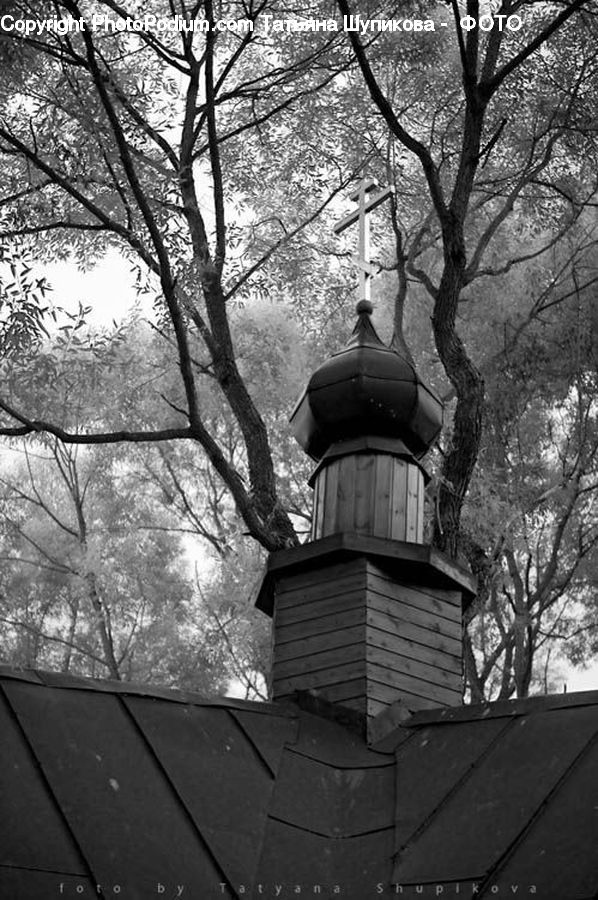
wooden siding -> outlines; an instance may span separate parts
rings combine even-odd
[[[341,596],[347,596],[352,593],[362,591],[366,589],[365,577],[351,577],[344,579],[333,580],[319,585],[315,585],[308,589],[303,588],[297,591],[289,591],[283,594],[277,595],[276,607],[278,611],[285,611],[302,607]]]
[[[277,585],[274,615],[274,640],[272,678],[273,697],[288,697],[298,690],[314,690],[327,699],[347,705],[373,716],[397,700],[403,700],[408,708],[418,709],[460,704],[462,688],[461,613],[459,592],[396,582],[366,557],[359,557],[347,563],[282,577]]]
[[[351,698],[343,699],[342,701],[342,705],[365,715],[367,715],[367,706],[365,693],[362,693],[360,696]],[[340,701],[335,701],[324,692],[322,696],[326,699],[332,702],[338,702]]]
[[[414,696],[433,706],[458,705],[462,698],[462,632],[460,596],[458,592],[413,585],[403,585],[390,578],[375,564],[368,562],[368,606],[367,651],[368,698],[373,695],[372,682],[384,685],[403,697],[408,706]]]
[[[299,690],[318,690],[333,685],[342,685],[354,679],[365,678],[366,669],[365,658],[357,661],[339,665],[313,672],[306,672],[299,668],[295,675],[278,678],[275,668],[273,681],[274,697],[287,696]]]
[[[416,465],[389,454],[377,453],[347,454],[331,461],[317,475],[314,487],[314,512],[311,539],[317,539],[339,532],[350,532],[397,540],[421,543],[423,538],[424,487],[422,473]]]
[[[411,685],[411,689],[422,696],[434,696],[439,700],[438,705],[445,703],[451,705],[460,695],[460,677],[450,673],[443,672],[425,664],[383,651],[368,647],[367,654],[367,676],[386,684],[393,685],[397,683]]]
[[[382,631],[378,628],[369,626],[367,630],[367,646],[403,656],[409,659],[416,659],[433,666],[441,671],[454,674],[460,676],[462,672],[462,662],[460,657],[445,653],[433,646],[428,646],[424,643],[412,641],[403,637],[400,631]]]
[[[272,674],[273,697],[280,698],[291,695],[298,690],[316,689],[328,699],[351,701],[352,708],[365,709],[365,659],[364,655],[366,611],[364,601],[367,585],[367,572],[362,559],[356,559],[349,562],[283,577],[277,585],[274,615],[274,640]],[[326,689],[332,686],[337,689],[331,697]]]
[[[440,706],[444,706],[446,704],[439,703],[433,698],[421,695],[412,690],[409,685],[404,684],[399,692],[396,685],[391,686],[373,679],[369,678],[367,684],[367,700],[372,699],[384,703],[389,706],[401,699],[407,708],[413,711],[418,711],[426,709],[436,709]]]
[[[446,636],[433,629],[417,624],[413,624],[399,607],[394,614],[388,614],[380,611],[370,604],[366,615],[367,623],[375,629],[397,635],[404,639],[438,650],[456,658],[461,659],[462,640]]]
[[[462,633],[461,623],[457,623],[450,619],[444,617],[426,602],[426,596],[422,594],[418,597],[414,591],[406,590],[403,596],[397,592],[397,596],[391,597],[382,594],[371,588],[368,593],[368,608],[377,610],[387,615],[399,618],[456,641],[460,642]]]
[[[278,639],[274,652],[274,659],[277,663],[318,654],[336,648],[353,644],[364,644],[366,632],[363,624],[351,627],[345,627],[341,626],[333,631],[328,631],[282,643]]]
[[[340,666],[352,663],[362,663],[364,659],[364,641],[358,641],[353,643],[314,653],[309,653],[303,656],[293,658],[289,660],[276,660],[276,679],[291,677],[299,673],[303,675],[309,672],[315,673],[326,670],[334,669]]]
[[[415,584],[411,585],[408,581],[402,582],[397,580],[396,573],[392,574],[387,572],[380,566],[372,563],[369,570],[370,575],[378,579],[382,590],[386,589],[391,591],[399,585],[402,591],[411,587],[415,591],[433,598],[439,599],[443,605],[447,603],[451,604],[460,610],[462,603],[461,592],[458,590],[448,590],[445,588],[438,588],[431,585],[423,584]]]
[[[366,621],[366,609],[361,603],[354,608],[342,609],[337,612],[317,618],[285,625],[279,624],[276,633],[276,646],[281,648],[287,643],[291,643],[317,635],[333,634],[344,628],[351,628]]]
[[[368,696],[366,705],[366,709],[368,717],[373,718],[385,711],[390,705],[390,704],[379,701],[372,698]]]
[[[328,686],[320,693],[327,699],[333,702],[348,704],[349,701],[358,699],[362,701],[365,707],[366,687],[366,682],[365,677],[360,677],[340,684]],[[356,708],[353,704],[351,708]]]
[[[366,710],[369,721],[384,712],[398,702],[396,697],[391,701],[380,700],[373,696],[377,686],[375,682],[371,682],[366,702]],[[436,703],[413,695],[406,694],[401,696],[401,700],[404,704],[404,714],[408,715],[407,709],[410,712],[420,712],[424,710],[434,709],[438,708]],[[380,733],[373,730],[370,732],[368,727],[368,734],[373,733]],[[392,718],[390,722],[397,722],[397,718]],[[373,727],[380,729],[380,723]]]
[[[343,577],[360,576],[364,580],[365,574],[362,558],[358,557],[351,560],[338,563],[332,565],[326,564],[319,567],[314,567],[305,572],[282,575],[277,579],[277,597],[286,592],[337,581]]]

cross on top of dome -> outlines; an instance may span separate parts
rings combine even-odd
[[[389,439],[395,442],[396,450],[418,459],[422,458],[439,435],[442,425],[442,402],[422,381],[410,361],[381,341],[371,320],[373,308],[369,298],[370,280],[373,274],[369,256],[369,213],[392,194],[390,188],[370,194],[376,186],[375,182],[364,179],[352,198],[358,200],[359,208],[337,224],[334,230],[338,234],[355,222],[359,223],[360,298],[356,310],[358,318],[347,346],[334,354],[315,371],[291,416],[291,422],[296,439],[312,459],[320,460],[333,445],[356,439],[371,438]]]
[[[337,223],[333,230],[338,235],[353,224],[358,223],[358,248],[356,263],[359,270],[359,299],[369,301],[371,293],[371,279],[376,273],[370,261],[370,213],[382,203],[394,194],[394,187],[388,187],[377,191],[378,183],[375,179],[362,178],[358,189],[350,195],[350,200],[358,202],[358,209],[354,211]]]

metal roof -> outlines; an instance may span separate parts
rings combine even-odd
[[[544,900],[591,900],[598,893],[598,692],[423,712],[413,716],[370,749],[359,734],[295,704],[207,701],[191,693],[6,668],[0,671],[0,897],[10,900],[48,900],[55,897],[188,898],[279,896],[369,897],[472,896],[483,897],[528,895],[532,885]]]

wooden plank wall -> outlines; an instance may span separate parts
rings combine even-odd
[[[403,585],[378,566],[368,561],[367,622],[366,642],[367,646],[368,711],[371,716],[401,697],[409,708],[416,709],[460,705],[462,701],[462,628],[460,592],[416,585]]]
[[[272,693],[275,700],[288,697],[298,690],[317,689],[325,698],[365,712],[365,639],[366,617],[365,599],[367,574],[364,559],[357,559],[350,562],[321,568],[305,573],[281,578],[277,586],[274,613],[274,639],[272,677]]]
[[[402,585],[386,570],[363,556],[351,561],[281,578],[276,589],[272,678],[273,698],[280,699],[291,696],[297,690],[317,690],[322,696],[373,716],[401,698],[410,709],[460,705],[462,701],[462,636],[460,592],[415,585]]]
[[[418,467],[402,459],[383,453],[350,454],[333,460],[321,470],[316,479],[314,490],[314,514],[311,538],[313,540],[343,531],[359,533],[391,539],[422,543],[423,537],[424,486],[422,473]]]

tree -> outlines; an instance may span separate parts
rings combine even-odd
[[[491,696],[526,696],[532,687],[546,687],[546,661],[558,647],[558,641],[566,654],[569,636],[579,632],[579,619],[583,617],[586,635],[596,626],[593,584],[598,536],[597,395],[595,344],[592,333],[593,291],[576,291],[574,279],[560,285],[556,295],[533,325],[520,332],[517,321],[512,319],[512,330],[496,327],[494,331],[504,347],[498,357],[495,344],[489,348],[490,357],[498,361],[488,375],[487,415],[479,461],[464,512],[462,529],[472,555],[478,554],[483,577],[466,643],[466,671],[472,696],[477,700]],[[550,282],[561,269],[562,259],[541,260],[538,273]],[[491,299],[497,327],[503,314],[498,297]],[[591,255],[577,259],[578,268],[593,269]],[[509,306],[514,296],[521,307],[522,290],[502,300]],[[536,280],[528,267],[527,280]],[[525,307],[519,310],[522,320],[526,315]],[[492,315],[488,307],[486,327]]]
[[[296,540],[292,525],[277,497],[272,454],[264,422],[238,368],[229,311],[246,284],[303,223],[296,223],[255,258],[235,254],[239,231],[230,221],[243,197],[228,199],[223,162],[229,141],[237,147],[243,135],[332,79],[323,66],[315,70],[314,63],[323,59],[332,41],[320,40],[283,66],[273,64],[267,45],[255,33],[221,34],[212,27],[198,43],[188,34],[175,35],[82,33],[24,41],[37,55],[16,89],[17,93],[0,128],[0,151],[7,163],[7,191],[3,204],[3,236],[47,234],[50,248],[64,248],[63,235],[74,236],[70,249],[85,255],[98,247],[98,237],[114,243],[143,267],[158,292],[163,326],[175,346],[185,406],[171,411],[178,423],[150,430],[125,429],[109,433],[73,433],[3,403],[2,410],[14,422],[3,431],[13,437],[43,430],[67,442],[161,441],[183,439],[197,441],[228,488],[251,534],[270,549]],[[230,462],[203,420],[199,384],[203,375],[213,380],[231,411],[244,446],[248,484]],[[262,2],[226,12],[245,12],[251,22],[274,6]],[[117,19],[126,19],[125,10],[113,3],[100,3],[96,9]],[[58,9],[77,20],[85,14],[75,2],[66,2]],[[223,12],[210,2],[200,9],[212,25]],[[308,217],[313,218],[330,197],[316,198]],[[201,359],[192,358],[191,347],[199,337],[203,345]],[[204,190],[211,192],[210,209],[198,200]],[[137,67],[129,69],[130,47],[137,50]],[[156,15],[171,16],[170,8],[154,5]],[[201,12],[198,6],[185,12],[190,20]],[[311,65],[305,88],[300,82]]]
[[[492,277],[513,278],[524,266],[565,243],[595,201],[596,151],[589,113],[595,100],[595,27],[588,0],[574,0],[565,7],[507,2],[502,13],[522,15],[524,29],[462,32],[455,3],[453,28],[397,51],[396,35],[320,32],[304,40],[254,30],[146,33],[88,31],[23,39],[22,62],[13,79],[2,81],[6,113],[0,125],[0,150],[5,164],[1,227],[5,240],[43,238],[46,254],[73,252],[87,265],[108,241],[138,265],[139,285],[156,295],[156,329],[176,356],[176,379],[164,380],[160,409],[144,407],[142,386],[148,374],[143,364],[126,370],[134,399],[118,426],[93,410],[73,428],[67,407],[58,420],[44,414],[50,361],[42,353],[36,376],[28,375],[12,360],[11,394],[0,399],[5,418],[2,433],[14,437],[45,432],[71,444],[187,441],[200,448],[218,476],[209,489],[222,510],[221,484],[227,488],[249,534],[269,551],[294,542],[301,508],[277,433],[278,412],[270,416],[256,377],[258,353],[244,366],[244,308],[270,292],[300,303],[294,318],[322,348],[330,334],[316,334],[328,317],[342,319],[337,311],[347,290],[344,247],[334,251],[321,231],[338,211],[337,195],[366,162],[396,184],[398,202],[393,210],[394,242],[386,263],[395,278],[394,339],[402,348],[404,311],[425,292],[431,305],[435,347],[452,389],[454,413],[439,472],[434,541],[452,554],[466,551],[484,583],[489,547],[474,547],[460,526],[466,495],[483,442],[485,368],[510,351],[556,298],[556,284],[532,299],[510,335],[510,342],[485,359],[466,340],[471,315]],[[188,491],[166,448],[157,477],[166,493],[173,485],[183,513]],[[251,20],[278,10],[275,1],[227,7],[226,16]],[[224,552],[231,543],[230,534],[201,517],[201,525]],[[182,12],[214,22],[225,12],[209,3]],[[107,0],[92,7],[123,21],[127,10]],[[306,303],[305,271],[314,270],[314,305]],[[40,389],[33,413],[31,396],[23,403],[22,381]],[[78,19],[82,9],[72,0],[56,7]],[[156,2],[147,11],[168,17],[172,13]],[[467,13],[477,18],[478,3],[468,0]],[[572,273],[581,244],[564,267]],[[259,349],[259,330],[253,330],[250,345]],[[351,14],[346,0],[339,0],[340,14]]]
[[[418,135],[419,111],[427,99],[396,109],[377,72],[376,60],[356,32],[350,32],[352,46],[371,97],[397,144],[419,163],[430,205],[408,255],[403,254],[406,271],[423,283],[434,300],[432,320],[437,351],[456,394],[457,401],[453,420],[452,445],[444,458],[435,543],[455,555],[458,549],[459,521],[466,493],[475,466],[481,441],[484,400],[484,379],[462,341],[457,324],[459,304],[464,290],[487,272],[481,264],[490,243],[519,200],[526,203],[526,188],[544,186],[547,192],[545,200],[555,211],[560,197],[575,207],[581,203],[545,176],[554,162],[558,145],[583,136],[579,123],[592,82],[589,39],[593,28],[592,18],[582,16],[583,0],[570,3],[559,12],[549,6],[536,13],[535,8],[508,2],[501,7],[504,15],[528,11],[532,37],[507,41],[505,31],[495,28],[485,34],[476,26],[463,35],[459,27],[460,11],[455,0],[452,4],[460,63],[461,91],[448,90],[444,113],[438,126],[435,119],[425,121],[423,138]],[[571,18],[582,32],[582,66],[577,61],[562,90],[545,109],[531,103],[537,120],[531,123],[527,104],[521,113],[521,88],[538,87],[538,76],[548,59],[550,65],[557,60],[552,43],[557,38],[571,44]],[[420,244],[430,245],[430,232],[437,232],[443,258],[436,280],[416,263]],[[517,153],[513,153],[513,134],[507,144],[511,125],[520,130],[523,123],[524,138]],[[467,0],[467,12],[476,22],[479,14],[478,0]],[[499,187],[488,175],[487,167],[501,168]],[[347,0],[337,0],[344,17],[352,13]],[[509,121],[516,103],[520,105],[520,115]],[[446,131],[455,133],[456,144],[446,140]],[[588,195],[595,194],[595,172]]]
[[[50,437],[33,435],[4,460],[1,484],[0,537],[1,584],[0,621],[6,656],[18,664],[128,680],[155,680],[212,694],[232,679],[252,696],[265,695],[266,627],[259,614],[246,605],[249,582],[256,579],[264,557],[249,545],[229,499],[200,452],[189,443],[96,446],[68,445]],[[37,385],[38,403],[76,431],[79,422],[93,420],[97,428],[118,428],[132,400],[147,427],[151,426],[158,396],[166,391],[171,397],[178,386],[164,340],[134,315],[107,333],[89,333],[73,313],[38,352],[37,363],[43,374]],[[249,339],[252,329],[261,334],[259,310],[239,310],[248,333],[247,348],[240,348],[240,362],[250,385],[261,379],[265,367],[278,387],[268,398],[268,418],[280,420],[279,408],[291,402],[281,389],[297,350],[292,323],[280,316],[278,322],[279,344],[258,347]],[[204,392],[204,413],[225,442],[228,421],[221,422],[213,389]],[[132,371],[145,376],[140,394],[123,397],[120,387]],[[102,418],[97,411],[98,371],[110,371],[102,386],[106,410]],[[295,467],[287,476],[290,509],[298,503],[292,496]],[[31,382],[11,385],[12,393],[31,390]],[[234,462],[238,449],[230,444],[230,461]]]
[[[163,680],[172,680],[168,667],[169,656],[177,649],[176,631],[182,627],[186,608],[191,606],[192,593],[183,573],[180,546],[160,533],[143,530],[139,526],[149,515],[144,502],[132,503],[132,481],[122,469],[122,457],[111,448],[87,449],[63,445],[54,439],[41,446],[30,441],[18,466],[2,478],[2,620],[4,634],[17,636],[15,650],[18,662],[34,666],[51,665],[66,671],[105,675],[118,680],[161,676]],[[207,688],[210,682],[207,665],[202,685]]]
[[[335,33],[302,45],[295,41],[286,67],[256,30],[223,35],[211,27],[197,43],[188,33],[164,38],[148,34],[100,37],[91,31],[29,43],[41,60],[24,78],[30,108],[14,112],[0,129],[12,177],[28,184],[15,202],[5,204],[6,234],[69,232],[87,236],[101,233],[135,255],[158,280],[165,315],[176,345],[185,397],[186,425],[97,436],[85,440],[166,440],[182,438],[198,441],[232,494],[251,534],[270,549],[295,540],[293,528],[277,497],[273,460],[265,424],[238,368],[228,307],[279,246],[302,226],[289,227],[254,261],[234,253],[240,231],[227,225],[230,207],[225,188],[238,138],[273,120],[284,133],[284,114],[299,100],[310,101],[350,64]],[[409,131],[411,110],[398,117],[374,72],[378,52],[384,65],[387,48],[383,39],[366,50],[358,35],[350,31],[352,49],[372,97],[394,139],[421,166],[441,240],[444,260],[438,283],[413,266],[418,254],[411,251],[411,266],[434,296],[433,322],[438,353],[457,393],[452,448],[445,458],[436,543],[456,553],[460,511],[477,456],[481,435],[483,381],[456,330],[460,292],[478,275],[484,251],[526,186],[545,172],[557,142],[550,126],[557,117],[562,132],[575,107],[569,86],[530,139],[532,146],[508,177],[499,198],[484,196],[485,169],[505,141],[498,97],[503,90],[509,103],[514,78],[524,69],[528,78],[530,61],[584,4],[576,0],[556,15],[550,10],[529,20],[534,35],[512,50],[503,30],[456,32],[463,88],[448,106],[460,146],[455,161],[434,157],[438,126],[432,122],[429,146]],[[207,357],[201,364],[216,381],[242,435],[249,478],[249,491],[203,421],[190,343],[192,331],[201,336]],[[46,428],[63,439],[81,441],[84,437],[39,424],[4,402],[3,411],[20,422],[13,434]],[[213,203],[213,233],[198,200],[202,177],[210,186]],[[466,221],[473,210],[481,221],[472,253],[466,253]],[[142,60],[135,73],[123,64],[123,51],[134,45]],[[41,213],[35,226],[24,220],[30,195]],[[244,9],[252,23],[272,7],[263,4]],[[83,11],[71,0],[60,8],[77,20]],[[97,8],[124,19],[125,10],[107,2]],[[221,11],[206,3],[205,19],[213,24]],[[318,152],[333,163],[326,141],[319,143]],[[312,209],[311,219],[330,200],[327,196]],[[428,221],[419,230],[420,245],[431,226]],[[587,81],[579,78],[572,91],[580,94]],[[346,0],[340,0],[340,13],[350,15]],[[184,86],[179,91],[172,80],[175,73]],[[190,19],[201,11],[198,7],[187,11]],[[161,95],[147,96],[161,84]],[[268,145],[260,151],[268,164]],[[33,126],[31,100],[38,116]],[[178,146],[171,137],[180,128]]]
[[[598,518],[595,507],[598,496],[598,445],[596,427],[596,383],[584,377],[559,404],[541,399],[535,392],[516,407],[517,424],[505,422],[503,418],[487,429],[494,446],[491,454],[497,477],[488,484],[476,478],[471,504],[478,503],[477,532],[495,526],[491,555],[494,562],[484,600],[466,638],[466,669],[472,698],[478,702],[490,695],[503,699],[527,696],[533,684],[543,687],[544,677],[538,670],[541,649],[576,634],[581,611],[586,610],[585,631],[597,628],[594,595],[598,540]],[[479,511],[487,518],[482,526]]]

